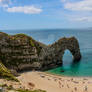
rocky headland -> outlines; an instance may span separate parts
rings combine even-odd
[[[31,37],[24,34],[9,35],[5,33],[1,32],[0,33],[0,77],[3,78],[10,80],[14,80],[14,81],[18,82],[18,79],[14,76],[17,75],[17,72],[28,70],[38,70],[42,71],[50,69],[61,66],[63,64],[63,60],[62,60],[64,53],[65,50],[67,49],[71,52],[73,56],[73,60],[74,62],[78,62],[81,58],[81,55],[78,40],[74,37],[69,38],[65,38],[65,37],[60,39],[54,43],[50,45],[46,45],[35,40]],[[30,92],[28,91],[19,91],[22,92]]]
[[[65,38],[65,37],[60,39],[54,43],[50,45],[46,45],[36,41],[31,37],[24,34],[9,35],[5,33],[1,32],[0,33],[0,59],[3,65],[4,64],[8,69],[13,70],[19,71],[27,69],[32,70],[36,69],[39,70],[49,70],[47,69],[56,67],[61,66],[63,61],[62,60],[64,53],[65,50],[67,49],[71,52],[73,56],[73,60],[75,61],[79,61],[81,59],[81,55],[80,51],[79,44],[76,38],[74,37],[69,38]]]

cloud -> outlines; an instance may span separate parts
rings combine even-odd
[[[80,17],[75,17],[71,18],[72,21],[83,22],[92,22],[92,17],[90,16],[82,17],[84,16]]]
[[[92,22],[92,0],[81,0],[75,1],[71,0],[67,0],[67,1],[68,2],[63,2],[64,6],[64,10],[65,9],[72,11],[73,12],[69,12],[66,16],[67,16],[67,20],[71,21],[72,22],[80,22],[85,23]],[[65,0],[65,1],[66,1],[66,0]]]
[[[81,0],[83,1],[73,2],[68,2],[64,4],[64,8],[69,10],[76,11],[92,11],[92,0]]]
[[[19,13],[32,14],[38,14],[42,12],[42,9],[41,8],[37,8],[37,7],[31,5],[29,6],[18,6],[14,7],[13,4],[14,3],[10,1],[12,0],[0,0],[0,7],[4,8],[5,11],[15,13],[15,12]],[[13,7],[10,7],[11,6]]]
[[[8,7],[6,11],[8,12],[12,12],[15,13],[15,12],[19,13],[32,14],[38,14],[42,12],[42,9],[34,7],[35,6],[20,6],[16,7],[12,7],[10,8]]]
[[[66,2],[68,0],[61,0],[61,2]]]
[[[0,0],[0,7],[4,7],[4,8],[9,6],[7,5],[11,3],[11,1],[9,0]]]
[[[4,8],[8,7],[8,4],[0,4],[0,6]]]
[[[1,0],[0,0],[1,3],[3,1]]]
[[[4,1],[6,0],[0,0],[0,3]]]
[[[0,0],[0,2],[10,2],[10,0]]]

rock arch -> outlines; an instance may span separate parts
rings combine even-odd
[[[79,47],[79,44],[76,38],[74,37],[70,37],[72,38],[63,38],[59,40],[57,41],[59,42],[57,42],[51,46],[53,47],[54,45],[55,50],[57,53],[55,54],[60,53],[57,55],[59,55],[63,56],[64,52],[64,51],[68,49],[72,54],[74,58],[72,59],[75,61],[79,61],[81,59],[81,55]]]
[[[46,61],[44,59],[45,62],[48,61],[49,61],[49,64],[46,66],[49,66],[49,68],[53,68],[59,66],[61,66],[63,63],[63,59],[62,61],[65,50],[67,50],[68,49],[71,53],[73,56],[73,61],[76,62],[80,61],[81,57],[81,55],[78,41],[75,37],[67,38],[64,37],[64,38],[59,39],[58,41],[51,45],[49,47],[50,52],[48,52],[49,54],[45,56],[47,57]]]
[[[53,68],[56,67],[61,66],[63,61],[62,60],[63,54],[64,56],[64,51],[67,49],[71,52],[74,58],[74,61],[79,61],[81,59],[81,55],[80,51],[79,44],[76,38],[74,37],[69,38],[65,38],[65,37],[60,39],[54,43],[50,45],[47,46],[47,45],[41,43],[36,41],[31,37],[24,34],[11,35],[5,34],[7,33],[0,32],[0,59],[4,65],[10,69],[13,69],[18,71],[21,70],[30,69],[31,71],[31,69],[48,70],[49,68]]]

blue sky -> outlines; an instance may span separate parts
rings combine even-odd
[[[0,0],[0,28],[1,30],[14,29],[43,29],[66,28],[81,28],[92,27],[92,0]]]

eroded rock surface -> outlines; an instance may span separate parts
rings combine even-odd
[[[67,38],[62,38],[60,39],[56,42],[50,45],[48,45],[48,46],[36,41],[30,37],[25,35],[26,34],[9,35],[5,33],[0,32],[0,59],[5,66],[10,69],[19,71],[20,70],[30,69],[47,70],[47,69],[57,67],[62,65],[62,60],[64,53],[65,50],[67,49],[72,53],[74,61],[79,61],[81,59],[81,55],[78,42],[76,38],[75,37]]]

